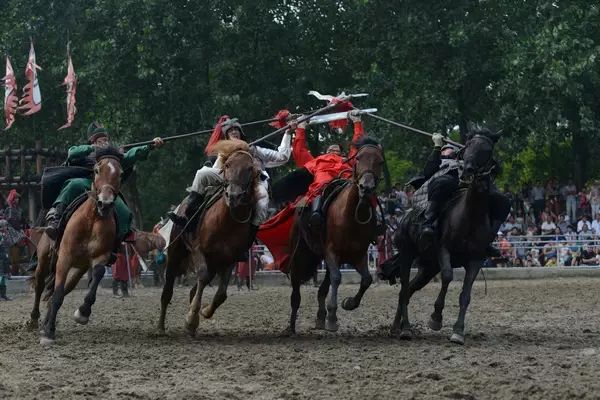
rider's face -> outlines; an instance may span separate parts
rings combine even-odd
[[[341,155],[341,150],[339,146],[337,145],[330,145],[327,150],[327,154],[334,154],[342,156]]]
[[[228,138],[231,139],[241,139],[241,132],[239,129],[235,128],[231,128],[227,133]]]
[[[449,158],[455,158],[455,153],[453,149],[447,148],[441,152],[441,156]]]
[[[96,139],[93,144],[94,146],[104,148],[102,147],[106,147],[109,145],[109,141],[108,137],[101,137],[97,139]]]

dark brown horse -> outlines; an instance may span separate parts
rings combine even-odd
[[[164,333],[166,311],[173,294],[173,287],[176,276],[185,272],[190,265],[196,268],[197,282],[190,292],[190,305],[185,326],[190,335],[195,335],[199,322],[200,311],[205,319],[211,318],[216,310],[226,299],[228,285],[233,267],[241,254],[249,249],[250,224],[256,201],[255,192],[259,177],[259,171],[249,150],[248,144],[238,140],[223,140],[214,145],[213,151],[220,154],[224,159],[223,178],[225,189],[222,197],[206,210],[186,246],[184,236],[170,235],[176,239],[168,246],[165,282],[161,298],[161,311],[158,326],[159,333]],[[218,273],[219,285],[211,303],[200,310],[203,290]]]
[[[448,286],[453,278],[453,266],[465,268],[465,276],[459,302],[460,310],[450,340],[459,344],[464,344],[466,311],[470,301],[472,285],[480,270],[488,247],[497,232],[498,220],[504,220],[509,212],[510,205],[503,195],[493,190],[490,174],[494,168],[493,153],[494,145],[499,136],[486,130],[479,130],[471,134],[463,153],[463,168],[460,178],[463,188],[450,201],[445,211],[440,215],[439,228],[440,235],[429,249],[420,249],[419,244],[421,225],[421,216],[418,210],[414,209],[408,212],[401,222],[393,240],[399,252],[382,266],[384,279],[399,275],[401,282],[397,313],[392,326],[392,333],[403,338],[411,338],[410,325],[408,315],[408,304],[411,296],[426,285],[441,270],[442,287],[428,326],[435,331],[442,329],[442,313]],[[411,265],[417,258],[419,267],[417,275],[409,282]],[[498,218],[490,218],[493,213]]]
[[[38,243],[38,265],[35,273],[36,299],[28,326],[36,327],[39,316],[39,301],[44,288],[44,279],[49,271],[55,270],[53,292],[48,304],[48,310],[40,343],[47,345],[53,344],[55,340],[56,318],[65,296],[74,289],[81,278],[89,269],[93,267],[93,276],[89,292],[85,297],[84,302],[74,313],[75,322],[86,324],[91,314],[91,308],[95,301],[97,288],[105,272],[105,267],[109,260],[116,241],[116,223],[113,211],[114,203],[119,190],[122,171],[120,163],[122,156],[118,149],[108,148],[97,151],[97,162],[94,168],[94,180],[87,200],[73,213],[64,230],[58,251],[54,254],[54,247],[51,240],[45,234]],[[55,260],[55,268],[50,264]]]
[[[358,307],[365,292],[372,283],[372,278],[368,269],[367,253],[369,245],[376,237],[377,220],[375,206],[372,202],[376,195],[375,191],[383,170],[384,160],[382,150],[378,143],[372,139],[367,138],[357,145],[358,150],[353,160],[352,181],[337,195],[328,208],[325,235],[323,242],[323,255],[318,255],[311,251],[300,231],[300,218],[296,219],[291,235],[292,251],[290,263],[290,275],[292,286],[291,304],[292,310],[290,320],[289,331],[295,334],[297,315],[301,300],[300,289],[301,283],[312,277],[323,258],[327,265],[325,277],[318,290],[318,309],[316,321],[316,329],[338,330],[337,316],[338,288],[341,282],[340,265],[350,263],[361,275],[360,289],[355,296],[344,299],[341,306],[346,310],[352,310]],[[330,297],[326,306],[326,299],[331,285]]]

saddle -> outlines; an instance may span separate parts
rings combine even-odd
[[[171,240],[175,240],[179,236],[183,235],[184,242],[187,248],[191,248],[194,233],[199,224],[201,223],[208,209],[220,199],[224,191],[224,186],[213,186],[206,188],[206,193],[203,201],[199,206],[188,223],[184,228],[180,229],[175,226],[171,234]]]
[[[297,207],[296,214],[300,233],[311,251],[315,254],[319,255],[323,255],[323,246],[326,233],[325,226],[320,231],[316,231],[310,227],[309,222],[310,212],[305,212],[306,209],[311,209],[307,207],[309,204],[304,203],[299,207]],[[338,178],[333,180],[324,187],[321,194],[322,200],[321,208],[320,210],[324,220],[327,218],[327,211],[332,202],[343,189],[351,183],[351,180]]]

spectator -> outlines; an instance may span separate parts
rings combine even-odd
[[[11,274],[9,259],[7,254],[7,250],[4,243],[5,239],[8,234],[8,222],[5,220],[0,220],[0,300],[8,301],[11,300],[7,295],[7,288],[6,281],[10,278]]]
[[[573,242],[577,240],[577,234],[574,230],[572,225],[568,225],[567,228],[566,232],[564,234],[566,240],[569,241]]]
[[[590,206],[589,201],[586,195],[583,191],[580,191],[578,195],[579,200],[578,211],[577,209],[578,216],[583,216],[589,214],[589,210]]]
[[[556,226],[549,215],[547,214],[546,213],[544,221],[541,226],[542,234],[545,235],[552,235],[555,231],[557,227]]]
[[[130,272],[128,268],[128,264],[126,255],[123,246],[117,254],[117,259],[111,268],[112,272],[113,279],[112,288],[114,297],[119,297],[119,286],[121,290],[122,297],[129,297],[128,284]]]
[[[539,220],[541,212],[545,209],[545,191],[541,184],[538,181],[534,187],[531,190],[532,205],[534,210],[534,213],[536,220]]]
[[[593,233],[597,236],[600,236],[600,213],[596,213],[595,215],[595,219],[592,221],[591,225],[591,229]]]
[[[589,196],[588,197],[591,209],[591,215],[594,216],[599,213],[600,213],[600,186],[598,182],[599,181],[594,181],[590,188]]]
[[[588,217],[585,215],[578,221],[577,226],[577,233],[580,233],[583,229],[584,226],[587,226],[587,230],[591,230],[591,225],[588,220]]]
[[[566,214],[560,214],[558,217],[558,221],[556,225],[559,229],[560,229],[561,233],[565,233],[569,224],[566,220],[565,215]]]
[[[598,265],[598,261],[596,253],[587,245],[583,245],[580,254],[578,258],[579,264],[588,265]]]
[[[500,251],[503,258],[511,258],[511,249],[512,247],[510,243],[505,236],[500,230],[498,233],[497,239],[499,243],[498,246]]]
[[[565,237],[560,229],[561,228],[556,227],[554,231],[552,236],[548,239],[556,242],[565,241]]]
[[[568,183],[568,184],[563,187],[561,191],[566,203],[566,213],[568,217],[569,223],[574,223],[577,219],[577,189],[572,179]]]
[[[594,235],[590,229],[588,224],[584,224],[583,226],[582,224],[582,230],[578,233],[579,240],[583,241],[587,241],[593,239]]]

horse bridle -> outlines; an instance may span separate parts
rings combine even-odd
[[[251,208],[248,214],[247,218],[240,220],[237,219],[234,215],[232,208],[230,206],[229,210],[231,218],[237,223],[244,224],[250,221],[252,217],[253,210]],[[254,156],[250,152],[243,150],[237,150],[230,154],[228,158],[236,154],[242,154],[248,156],[251,160],[254,164]],[[246,185],[243,189],[244,193],[249,194],[250,187],[254,181],[252,178]],[[230,183],[223,174],[223,187],[226,188]],[[244,195],[244,201],[239,204],[243,206],[249,205],[249,201],[246,201],[247,197]]]
[[[462,182],[470,184],[476,180],[476,178],[480,178],[485,177],[491,174],[495,167],[492,155],[485,164],[480,167],[475,171],[471,180],[467,181],[460,179]],[[459,158],[467,147],[468,143],[472,140],[476,138],[480,138],[486,140],[493,148],[495,144],[492,139],[484,135],[477,134],[472,137],[467,143],[457,154],[457,158]]]
[[[104,156],[95,163],[93,171],[94,171],[94,175],[96,175],[96,168],[100,162],[101,161],[105,159],[112,159],[118,162],[120,167],[121,161],[118,157],[114,156]],[[92,190],[90,191],[90,195],[94,200],[98,201],[97,194],[98,191],[96,187],[95,188],[94,180],[92,180],[92,184],[91,186]],[[108,188],[113,192],[114,196],[118,196],[118,192],[114,186],[109,184],[105,184],[100,187],[100,191],[105,188]]]
[[[355,162],[352,169],[353,175],[353,184],[357,185],[364,174],[371,173],[375,178],[375,187],[379,184],[381,177],[375,174],[375,173],[372,169],[368,169],[363,171],[357,176],[357,172],[356,167],[357,163]],[[373,215],[373,208],[369,205],[369,217],[365,220],[360,220],[358,216],[358,210],[361,202],[360,200],[355,209],[354,214],[355,220],[359,225],[365,225],[372,221]],[[360,155],[363,150],[370,148],[376,149],[377,151],[381,152],[381,148],[379,146],[371,144],[366,144],[361,146],[355,155],[346,161],[356,158]]]

